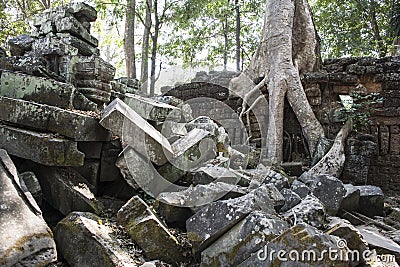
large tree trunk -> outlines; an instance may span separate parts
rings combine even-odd
[[[318,51],[319,45],[309,6],[307,0],[267,0],[265,22],[260,44],[253,59],[248,68],[237,78],[232,80],[231,87],[238,95],[249,99],[249,94],[253,94],[254,84],[264,77],[262,81],[266,86],[269,93],[269,113],[268,132],[266,146],[268,160],[274,163],[280,163],[283,159],[283,136],[284,100],[286,96],[302,128],[303,133],[308,143],[309,149],[312,155],[320,138],[324,138],[324,132],[322,126],[316,118],[309,104],[300,80],[300,74],[305,72],[314,71],[319,62]]]
[[[136,0],[128,0],[126,13],[125,24],[124,48],[125,53],[126,73],[127,77],[132,78],[136,78],[136,68],[135,45],[135,40],[134,36],[135,32],[135,10]]]
[[[241,69],[241,44],[240,40],[241,26],[241,17],[239,0],[235,0],[235,6],[236,24],[235,36],[236,42],[236,71],[238,71],[238,73]]]
[[[148,82],[147,84],[148,77],[148,73],[149,49],[150,33],[152,25],[151,13],[152,5],[152,0],[146,0],[146,12],[144,24],[144,28],[142,44],[141,67],[141,77],[140,79],[143,84],[143,90],[147,95]]]
[[[154,34],[150,37],[152,37],[152,42],[151,63],[150,84],[150,96],[154,96],[155,90],[155,85],[156,79],[155,75],[156,69],[156,62],[157,52],[158,40],[160,28],[160,24],[158,12],[158,0],[154,0],[154,15],[155,19],[154,30]]]

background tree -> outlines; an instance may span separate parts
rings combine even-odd
[[[324,58],[348,56],[385,56],[393,41],[390,35],[389,22],[391,15],[391,10],[394,3],[398,0],[351,0],[347,1],[329,0],[312,0],[311,5],[317,29],[322,41],[322,55]]]
[[[128,0],[126,9],[125,13],[125,23],[124,46],[125,55],[126,69],[126,73],[127,77],[132,78],[136,78],[136,66],[135,43],[135,30],[136,22],[135,24],[136,0]]]

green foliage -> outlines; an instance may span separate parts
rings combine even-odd
[[[209,66],[222,65],[222,60],[225,49],[224,35],[226,30],[228,34],[228,51],[227,49],[228,60],[233,60],[235,56],[235,5],[234,0],[185,0],[176,6],[167,35],[169,39],[166,39],[161,47],[161,53],[170,59],[170,63],[179,58],[185,66],[211,65]],[[250,59],[257,45],[261,32],[262,26],[265,0],[239,0],[241,16],[241,47],[244,54],[247,55],[246,59]]]
[[[383,103],[383,99],[378,93],[364,94],[356,93],[352,94],[353,101],[351,105],[347,105],[341,108],[339,112],[340,112],[340,121],[345,122],[350,118],[353,122],[353,129],[356,131],[360,130],[367,126],[371,125],[371,119],[370,121],[372,111],[377,110],[379,106]]]
[[[348,1],[328,0],[312,0],[311,5],[317,30],[322,40],[322,54],[323,58],[350,56],[375,56],[379,55],[379,43],[376,39],[371,24],[371,19],[373,16],[376,20],[380,36],[382,38],[383,46],[387,48],[392,44],[393,40],[390,35],[389,21],[391,17],[392,4],[393,0],[352,0]]]
[[[17,36],[17,35],[30,32],[29,22],[35,14],[41,13],[44,10],[51,7],[54,7],[65,4],[69,2],[69,0],[4,0],[0,0],[0,46],[7,47],[7,39],[13,36]]]

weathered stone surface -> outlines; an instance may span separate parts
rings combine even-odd
[[[102,103],[107,103],[109,102],[111,97],[111,93],[109,92],[108,92],[94,88],[78,88],[78,91],[85,95],[89,100],[100,105],[104,104]]]
[[[283,207],[279,210],[282,212],[285,212],[289,210],[301,202],[301,200],[300,196],[293,191],[289,189],[283,188],[280,192],[285,199],[285,203]]]
[[[6,151],[0,150],[0,211],[0,265],[5,267],[18,266],[44,266],[56,260],[57,254],[55,244],[52,233],[41,216],[40,211],[35,202],[23,183],[20,182],[16,169]]]
[[[180,121],[181,117],[181,113],[180,109],[170,105],[160,102],[154,100],[150,98],[147,98],[132,94],[127,93],[125,96],[124,102],[142,117],[148,120],[158,122],[162,122],[166,120],[173,121]]]
[[[252,180],[255,180],[262,184],[267,184],[271,183],[275,185],[276,186],[278,190],[282,190],[283,188],[288,187],[288,178],[277,172],[268,167],[268,168],[262,165],[260,165],[257,169],[253,169],[245,170],[244,172],[245,174],[250,176]]]
[[[229,184],[235,184],[239,181],[240,177],[238,176],[233,172],[226,168],[212,165],[207,165],[205,166],[197,169],[192,172],[191,171],[191,176],[189,179],[191,183],[192,184],[196,185],[197,184],[207,184],[211,182],[221,182]]]
[[[332,176],[328,175],[318,175],[314,176],[302,175],[299,179],[307,185],[311,190],[312,194],[318,198],[323,204],[328,214],[332,215],[336,215],[339,209],[341,203],[346,193],[346,189],[344,187],[343,183],[338,179]]]
[[[201,266],[235,266],[241,263],[253,253],[258,251],[260,247],[264,245],[269,241],[280,234],[289,227],[288,223],[273,215],[269,215],[258,211],[256,211],[251,213],[201,253]]]
[[[44,165],[53,166],[79,166],[83,165],[84,158],[84,154],[77,150],[77,143],[69,140],[53,137],[51,135],[20,129],[13,127],[0,124],[0,148],[4,148],[12,155],[31,160]]]
[[[35,40],[35,39],[28,35],[24,34],[18,36],[10,38],[8,41],[10,52],[12,56],[22,56],[27,52],[31,50],[32,46],[32,44]]]
[[[294,180],[290,188],[293,191],[301,197],[302,199],[306,197],[310,192],[310,188],[303,183],[298,180]]]
[[[371,247],[376,249],[379,255],[380,254],[391,254],[396,256],[397,262],[400,258],[400,245],[396,243],[390,239],[382,235],[378,229],[374,227],[368,226],[356,226],[363,238],[368,244]]]
[[[146,156],[155,163],[161,165],[165,164],[167,160],[165,153],[173,154],[172,148],[168,140],[158,131],[144,119],[123,102],[116,98],[113,102],[106,107],[102,118],[100,124],[107,129],[108,129],[115,135],[121,137],[123,141],[129,145],[141,154]]]
[[[177,240],[155,215],[147,204],[137,196],[133,196],[118,212],[117,217],[119,222],[124,226],[131,237],[139,246],[143,250],[145,255],[150,259],[160,259],[172,263],[179,263],[183,258],[180,245]]]
[[[356,186],[356,188],[360,190],[359,208],[359,212],[367,216],[372,217],[378,215],[380,216],[383,215],[384,199],[384,195],[382,191],[379,187],[375,186],[368,185],[366,186]]]
[[[37,103],[46,104],[63,108],[72,108],[72,102],[75,90],[75,89],[72,85],[58,82],[54,80],[38,77],[5,71],[4,70],[1,74],[0,95],[11,98],[20,99],[37,102]]]
[[[115,67],[98,56],[84,57],[81,56],[75,65],[75,75],[76,79],[87,80],[99,80],[107,83],[114,79],[115,71],[116,71]]]
[[[327,234],[336,236],[340,238],[345,241],[348,248],[352,251],[358,251],[359,255],[360,255],[358,259],[356,258],[351,259],[352,261],[351,266],[355,266],[364,260],[362,257],[364,251],[368,250],[368,244],[363,238],[359,231],[349,222],[345,220],[335,217],[331,217],[328,226]]]
[[[63,256],[72,267],[78,267],[83,266],[92,267],[105,266],[103,267],[125,266],[130,267],[137,266],[127,251],[121,248],[115,239],[110,228],[103,224],[103,219],[93,214],[86,212],[73,212],[57,224],[54,231],[57,247]]]
[[[355,211],[359,209],[360,190],[358,189],[354,186],[350,184],[344,184],[345,190],[346,188],[346,193],[342,202],[340,206],[340,209],[344,211],[350,212],[351,211]]]
[[[100,125],[96,118],[74,111],[65,110],[55,107],[22,100],[4,97],[0,97],[0,120],[20,126],[46,132],[56,133],[66,137],[71,138],[76,141],[106,141],[110,140],[110,133]]]
[[[103,82],[98,80],[77,80],[76,82],[76,86],[79,88],[93,88],[97,89],[101,91],[107,92],[111,92],[111,85],[108,83]]]
[[[210,203],[216,200],[220,199],[226,195],[230,197],[237,197],[245,195],[246,191],[242,188],[238,186],[221,182],[214,183],[210,183],[205,185],[201,185],[191,186],[184,190],[176,192],[165,192],[158,195],[157,199],[161,202],[163,202],[169,205],[185,207],[200,207]]]
[[[204,130],[195,128],[186,135],[172,144],[171,148],[174,153],[173,154],[174,158],[170,159],[169,161],[175,163],[173,164],[183,170],[189,171],[190,170],[198,167],[202,164],[210,160],[215,158],[216,154],[216,148],[215,143],[210,137],[209,139],[210,133]]]
[[[102,203],[97,200],[92,192],[92,187],[81,175],[71,168],[62,168],[38,166],[35,169],[43,191],[45,200],[52,206],[63,214],[66,215],[73,211],[79,211],[90,212],[100,214],[103,209]]]
[[[311,194],[306,196],[300,203],[291,209],[284,213],[284,216],[289,219],[295,224],[299,222],[303,222],[315,227],[318,228],[322,227],[324,225],[326,218],[326,212],[325,208],[319,199]]]
[[[218,126],[211,118],[205,116],[201,116],[191,121],[186,124],[186,127],[189,132],[193,130],[194,129],[201,129],[207,131],[213,135],[216,135],[216,133],[219,127]]]
[[[33,172],[26,172],[19,174],[19,176],[23,181],[26,186],[26,187],[33,197],[38,205],[41,205],[42,199],[42,190],[39,181],[36,176]]]
[[[158,214],[162,217],[169,226],[177,227],[185,230],[186,222],[193,214],[192,210],[190,208],[186,207],[175,206],[167,204],[161,201],[156,200],[154,203],[154,208]]]
[[[345,267],[349,266],[349,261],[341,261],[340,257],[338,256],[336,261],[333,257],[329,257],[329,250],[334,250],[338,251],[336,255],[345,255],[347,251],[347,247],[342,248],[337,245],[339,239],[337,237],[328,235],[307,224],[301,223],[294,226],[269,242],[266,246],[260,248],[259,252],[254,254],[239,265],[240,267],[261,266],[280,266],[285,267],[296,266],[303,267],[310,266],[317,267],[336,266]],[[312,253],[303,253],[304,251],[310,252]],[[299,253],[292,253],[293,250]],[[283,253],[280,252],[282,249]]]
[[[239,198],[214,202],[204,207],[191,217],[186,223],[186,228],[188,232],[188,238],[191,240],[196,251],[201,251],[212,243],[250,213],[253,211],[260,210],[270,214],[274,214],[273,203],[268,194],[268,190],[265,185]]]
[[[97,113],[99,112],[98,105],[95,103],[91,101],[84,95],[78,91],[75,91],[75,94],[73,98],[73,105],[74,109],[85,111],[89,111]]]
[[[32,49],[37,56],[60,56],[69,55],[74,56],[78,55],[78,49],[70,45],[63,42],[56,36],[52,34],[47,34],[44,38],[40,38],[35,41],[32,45]]]
[[[169,181],[163,178],[156,170],[149,160],[143,156],[134,149],[128,146],[123,151],[123,155],[120,156],[116,163],[118,167],[122,172],[124,178],[127,182],[132,188],[136,189],[140,188],[144,190],[153,197],[157,197],[161,193],[166,191],[172,184],[175,180]]]
[[[64,17],[60,19],[55,19],[54,23],[56,30],[57,33],[64,33],[66,32],[71,34],[83,40],[93,46],[97,47],[98,45],[98,40],[90,34],[86,28],[76,19],[73,17]]]

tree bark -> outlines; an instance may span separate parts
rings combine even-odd
[[[241,27],[241,17],[239,0],[235,0],[235,5],[236,23],[236,29],[235,33],[236,41],[236,71],[238,71],[238,73],[241,69],[241,43],[240,39]]]
[[[136,78],[136,67],[135,44],[135,37],[134,39],[135,31],[135,10],[136,0],[128,0],[126,12],[125,23],[124,49],[125,53],[126,73],[127,77],[132,78]]]
[[[255,54],[248,68],[237,78],[232,80],[230,86],[239,96],[245,96],[254,92],[250,90],[260,78],[264,77],[263,81],[269,93],[269,113],[268,132],[266,144],[267,158],[271,163],[280,163],[283,159],[283,135],[284,101],[286,96],[299,122],[308,145],[310,153],[313,154],[319,138],[324,138],[324,132],[322,126],[316,118],[307,99],[300,80],[300,74],[306,72],[315,70],[318,65],[318,40],[307,0],[267,0],[265,20],[261,41]]]
[[[141,65],[141,75],[140,79],[143,84],[143,90],[146,92],[143,92],[147,94],[148,69],[149,68],[148,64],[149,60],[149,48],[150,36],[150,32],[152,25],[151,13],[152,5],[152,0],[146,0],[146,12],[144,24],[144,28],[142,44]]]
[[[154,96],[155,88],[156,76],[155,78],[156,67],[156,63],[157,51],[158,41],[160,26],[160,22],[158,12],[158,0],[154,0],[154,15],[155,19],[154,30],[154,34],[151,36],[152,40],[151,62],[150,85],[150,96]]]

